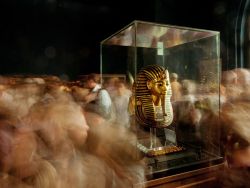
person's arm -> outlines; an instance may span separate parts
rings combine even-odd
[[[90,93],[83,98],[83,100],[85,103],[89,103],[95,100],[96,100],[97,94],[97,92],[93,93]]]

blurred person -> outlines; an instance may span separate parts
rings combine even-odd
[[[181,85],[182,83],[182,87],[183,95],[195,95],[197,91],[197,85],[194,80],[190,80],[186,79],[184,80],[182,80]]]
[[[85,111],[84,113],[87,123],[90,128],[88,132],[87,142],[79,147],[75,147],[75,153],[80,155],[75,156],[74,160],[70,160],[76,172],[70,174],[65,174],[65,181],[69,178],[74,180],[74,186],[77,182],[84,187],[99,187],[97,188],[105,187],[109,188],[124,187],[134,187],[135,184],[139,183],[143,184],[137,187],[143,187],[144,177],[144,164],[141,158],[137,159],[136,137],[131,133],[117,123],[114,125],[97,113],[94,113],[90,111]],[[69,118],[69,113],[60,113],[59,117],[61,116]],[[65,125],[66,119],[61,118],[60,124]],[[82,131],[78,130],[74,133],[79,135]],[[51,115],[51,118],[58,119],[56,115]],[[82,138],[77,136],[73,136],[73,138]],[[52,132],[60,132],[59,130],[51,131]],[[53,104],[61,103],[55,101]],[[96,181],[96,176],[98,176],[98,181]],[[76,117],[71,119],[77,120]],[[69,152],[65,151],[66,155]],[[79,109],[75,107],[72,109]],[[43,112],[38,114],[44,114]],[[40,135],[44,135],[41,132]],[[82,140],[84,139],[77,139]]]
[[[144,164],[142,159],[138,158],[136,144],[136,136],[121,126],[115,126],[96,113],[88,112],[84,112],[81,106],[73,100],[69,93],[54,85],[45,89],[33,105],[29,107],[27,113],[21,115],[12,107],[14,103],[9,103],[9,107],[0,105],[0,182],[1,187],[8,188],[16,187],[25,188],[37,187],[38,188],[66,188],[71,186],[75,188],[89,187],[100,188],[133,187],[138,184],[138,187],[144,187]],[[29,95],[24,95],[25,99]]]
[[[28,115],[22,118],[22,122],[19,126],[20,133],[13,137],[14,144],[11,150],[13,154],[9,157],[12,168],[11,172],[14,173],[15,177],[24,178],[26,183],[35,187],[68,187],[73,184],[74,187],[83,187],[81,182],[83,173],[82,172],[81,160],[79,160],[77,153],[78,148],[82,147],[86,140],[88,127],[85,120],[81,107],[72,101],[68,100],[66,103],[65,98],[59,98],[52,100],[42,100],[31,107]],[[76,169],[69,174],[67,173],[70,168]],[[35,137],[26,137],[30,135]],[[29,147],[34,145],[36,147]],[[30,144],[25,144],[26,142]]]
[[[173,104],[174,114],[174,118],[173,122],[176,127],[177,140],[181,143],[185,143],[189,144],[196,145],[200,144],[202,140],[200,132],[200,122],[202,118],[202,114],[201,110],[197,109],[196,106],[195,101],[189,100],[181,100]]]
[[[237,82],[237,74],[232,70],[226,70],[228,71],[223,71],[222,74],[221,78],[221,82],[226,85],[231,84],[235,85]]]
[[[45,88],[44,91],[43,96],[41,100],[44,101],[60,100],[61,102],[65,102],[72,101],[73,99],[73,97],[71,93],[71,89],[63,83],[61,82],[50,82],[48,83],[47,83]]]
[[[250,71],[248,69],[244,68],[235,68],[237,69],[233,69],[233,70],[237,76],[236,82],[238,82],[236,83],[242,86],[249,85],[250,83]]]
[[[234,188],[232,187],[248,187],[250,175],[249,169],[250,165],[250,139],[249,135],[250,131],[250,127],[248,123],[250,120],[250,108],[249,71],[246,69],[240,68],[222,72],[222,84],[225,88],[226,101],[221,104],[221,111],[220,115],[221,121],[222,139],[222,146],[224,154],[226,161],[226,166],[223,172],[219,177],[219,183],[216,185],[219,187]]]
[[[14,115],[16,114],[11,111],[1,106],[0,109],[0,141],[1,139],[0,148],[0,155],[1,167],[0,172],[1,174],[0,179],[1,187],[7,188],[16,187],[24,188],[29,187],[47,187],[49,188],[56,187],[56,171],[53,166],[43,159],[38,156],[37,151],[38,147],[36,139],[36,134],[31,131],[25,131],[22,127],[22,121]]]
[[[17,116],[22,117],[26,115],[29,111],[30,107],[36,103],[40,99],[43,94],[45,86],[34,83],[30,84],[24,83],[26,84],[21,84],[9,85],[4,88],[1,93],[0,99],[0,103],[8,108],[10,108],[15,112]]]
[[[108,92],[111,98],[113,98],[116,94],[117,91],[117,87],[120,81],[118,77],[112,77],[108,79],[107,80],[107,81],[103,83],[105,84],[104,87]]]
[[[73,184],[76,187],[83,187],[81,182],[83,174],[81,162],[78,158],[77,152],[86,141],[88,127],[85,120],[81,107],[77,104],[69,97],[59,97],[59,95],[65,95],[65,93],[51,90],[53,98],[44,100],[45,94],[31,106],[16,100],[15,106],[20,105],[29,110],[24,114],[20,111],[13,108],[14,103],[9,103],[9,106],[0,106],[0,129],[1,141],[0,150],[3,154],[0,155],[1,167],[1,173],[4,173],[3,177],[0,177],[0,181],[6,188],[15,187],[46,187],[50,188],[59,187],[68,187]],[[20,92],[19,94],[26,100],[30,97]],[[76,169],[68,175],[69,168]],[[22,113],[21,117],[18,113]]]
[[[113,103],[115,110],[116,116],[115,114],[116,120],[114,121],[125,127],[129,128],[130,126],[129,121],[129,117],[128,106],[130,97],[132,94],[132,92],[125,86],[124,82],[119,82],[116,84],[117,92],[116,90],[116,95],[113,96]]]
[[[176,130],[178,139],[182,143],[189,143],[193,146],[203,148],[213,153],[218,153],[219,139],[219,135],[218,131],[216,131],[219,127],[219,121],[220,99],[218,95],[213,93],[203,93],[201,94],[197,92],[197,85],[194,81],[190,80],[184,80],[183,86],[184,88],[182,100],[177,101],[173,104],[174,114],[174,122],[177,126]]]
[[[237,83],[237,75],[235,71],[233,70],[229,70],[227,71],[223,71],[222,73],[222,77],[221,84],[224,89],[224,97],[227,102],[235,100],[241,95],[242,91],[242,87],[238,84]]]
[[[240,187],[248,187],[250,175],[249,166],[250,168],[250,136],[249,138],[250,131],[250,127],[248,123],[250,120],[250,105],[249,101],[247,101],[243,100],[239,100],[224,104],[222,107],[221,112],[222,139],[223,149],[226,161],[226,166],[222,174],[220,174],[218,187],[225,187],[229,188]]]
[[[172,91],[171,101],[173,102],[179,100],[180,100],[180,99],[182,95],[182,85],[179,83],[178,78],[178,74],[176,73],[171,73],[170,76],[170,80]]]
[[[74,102],[69,100],[67,102],[55,99],[51,101],[43,101],[33,106],[31,110],[29,115],[24,119],[25,125],[25,130],[35,131],[38,137],[37,139],[39,143],[39,149],[38,153],[43,159],[47,159],[50,163],[56,170],[57,174],[57,183],[58,187],[69,187],[70,185],[74,185],[74,187],[83,187],[82,177],[83,175],[81,161],[78,152],[83,146],[87,138],[87,133],[89,128],[84,117],[81,106],[78,105]],[[71,168],[75,169],[69,175],[68,172]]]
[[[33,83],[34,85],[34,83],[39,84],[45,84],[45,80],[43,78],[35,77],[31,77],[29,78],[24,78],[23,81],[24,83],[31,84]]]
[[[83,88],[76,85],[73,86],[69,89],[71,89],[71,93],[76,102],[77,102],[83,106],[84,106],[84,98],[89,94],[89,90],[87,88]]]
[[[84,168],[87,172],[88,178],[88,182],[87,187],[110,188],[125,188],[134,187],[143,188],[145,185],[145,169],[146,167],[145,162],[141,156],[136,145],[137,141],[136,135],[123,126],[118,124],[117,122],[115,126],[102,118],[102,117],[95,113],[87,112],[86,119],[92,118],[91,121],[88,121],[90,129],[86,145],[86,153],[84,153],[83,164],[84,162]],[[96,181],[96,177],[98,174],[98,181]],[[107,126],[103,126],[104,123]]]
[[[100,75],[92,73],[93,74],[89,74],[85,83],[85,88],[89,89],[89,93],[85,98],[85,102],[88,103],[89,103],[95,100],[97,96],[97,92],[102,88],[100,81]]]
[[[94,73],[89,75],[88,76],[86,83],[86,87],[91,91],[84,97],[84,100],[86,104],[85,109],[89,111],[91,111],[97,113],[106,119],[111,119],[113,114],[113,110],[111,97],[110,96],[106,89],[102,88],[101,84],[100,83],[100,75]]]
[[[194,104],[197,99],[198,95],[197,94],[197,83],[193,80],[185,79],[181,81],[182,89],[182,100],[180,101],[189,101],[189,102]]]
[[[248,69],[242,68],[231,69],[233,70],[223,71],[222,74],[222,83],[221,83],[225,89],[225,96],[226,100],[231,101],[232,101],[244,98],[249,98],[250,90],[250,73]]]

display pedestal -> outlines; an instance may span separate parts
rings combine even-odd
[[[137,144],[138,149],[144,153],[147,157],[155,157],[172,153],[176,153],[177,152],[182,151],[185,149],[183,147],[177,146],[176,137],[176,135],[174,131],[167,128],[162,129],[162,131],[160,131],[164,134],[161,137],[157,136],[157,129],[155,128],[150,128],[150,131],[149,138],[145,138],[140,140],[140,143]]]

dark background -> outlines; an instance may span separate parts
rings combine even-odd
[[[241,0],[192,0],[188,1],[184,0],[152,0],[144,1],[128,0],[124,1],[94,0],[1,0],[0,6],[1,10],[0,47],[0,74],[4,75],[9,74],[51,74],[75,79],[77,75],[86,74],[93,72],[99,72],[100,54],[100,42],[112,34],[125,26],[134,20],[138,20],[198,28],[219,31],[221,32],[221,48],[223,65],[223,69],[231,68],[235,66],[235,32],[237,32],[237,20],[242,18],[241,12],[247,1]]]

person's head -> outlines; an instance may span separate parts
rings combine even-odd
[[[92,89],[98,84],[100,83],[100,75],[99,74],[91,73],[93,74],[89,74],[87,78],[86,85],[87,88]]]
[[[170,80],[171,82],[179,80],[178,79],[178,74],[176,73],[171,73],[170,76]]]
[[[126,88],[127,90],[125,83],[122,81],[120,81],[116,83],[115,86],[117,91],[117,95],[121,96],[121,95],[125,94]]]

